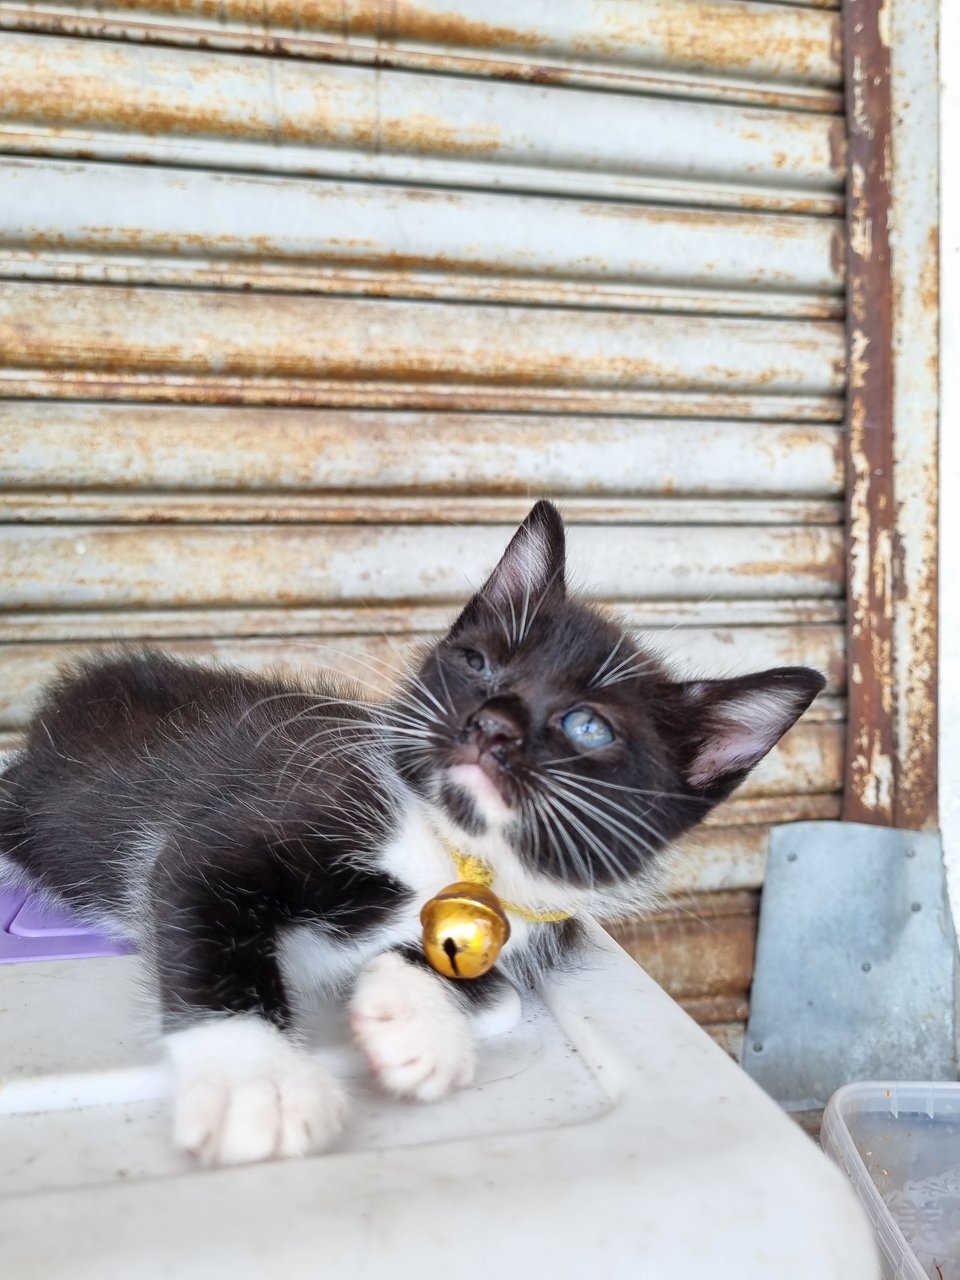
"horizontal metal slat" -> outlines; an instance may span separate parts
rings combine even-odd
[[[0,590],[8,608],[250,606],[456,600],[495,562],[513,529],[499,526],[283,526],[24,526],[0,526]],[[843,583],[843,534],[840,528],[817,526],[799,528],[759,527],[690,528],[576,526],[569,532],[574,579],[591,585],[594,595],[616,599],[702,597],[717,593],[745,598],[790,595],[838,596]]]
[[[0,140],[4,149],[91,158],[483,187],[571,193],[839,213],[845,142],[843,119],[825,115],[404,72],[8,33],[0,44]]]
[[[0,157],[0,273],[17,276],[230,287],[510,301],[818,317],[842,314],[843,230],[840,220],[717,210],[679,209],[480,192],[455,192],[115,165],[85,164]]]
[[[843,492],[843,439],[834,426],[622,418],[366,412],[0,401],[0,489],[11,489],[11,502],[51,487],[71,491],[71,507],[58,514],[61,519],[93,489],[92,501],[153,491],[153,501],[197,493],[201,502],[217,502],[227,494],[266,495],[277,505],[293,496],[349,506],[350,495],[377,495],[377,502],[401,504],[401,495],[468,498],[481,519],[485,501],[526,501],[531,493],[621,501],[630,496],[672,501],[682,512],[685,499],[839,499]]]
[[[528,498],[404,497],[362,492],[352,496],[303,494],[137,493],[62,490],[47,492],[0,492],[0,522],[81,524],[96,523],[234,523],[486,523],[521,522],[531,506]],[[648,499],[640,498],[587,499],[574,496],[564,501],[564,515],[569,522],[602,524],[619,523],[682,525],[714,525],[720,523],[771,525],[842,524],[845,510],[841,501]]]
[[[761,888],[766,873],[770,827],[765,825],[723,828],[697,829],[678,842],[676,849],[664,860],[662,886],[664,892],[672,896],[719,891],[756,890]]]
[[[403,637],[332,635],[320,639],[265,637],[215,637],[164,642],[163,650],[191,660],[221,662],[250,671],[279,670],[298,675],[311,675],[327,669],[359,682],[379,694],[387,693],[420,646],[437,635],[420,633]],[[830,693],[842,688],[844,676],[843,633],[839,627],[692,629],[665,635],[657,631],[639,632],[637,639],[661,653],[679,673],[697,677],[731,675],[778,665],[811,665],[826,674]],[[0,643],[0,726],[13,729],[25,723],[38,692],[62,664],[77,656],[113,650],[113,643]]]
[[[844,399],[837,395],[791,396],[725,392],[648,391],[630,388],[475,385],[424,381],[405,383],[283,378],[72,370],[26,370],[0,366],[0,398],[68,400],[101,400],[107,397],[129,403],[297,407],[407,409],[424,409],[445,412],[514,412],[559,415],[632,414],[649,417],[679,417],[762,421],[785,420],[801,423],[841,423],[844,415]]]
[[[507,383],[525,390],[612,392],[752,393],[783,396],[783,416],[791,415],[790,396],[840,396],[844,384],[845,354],[842,325],[824,322],[758,320],[427,303],[5,282],[0,285],[0,362],[7,372],[43,370],[56,383],[76,372],[122,381],[142,373],[166,384],[180,376],[216,381],[230,375],[274,382],[288,380],[338,384],[355,396],[371,384],[407,387],[413,396],[423,396],[424,385],[473,386],[498,392]]]
[[[845,725],[838,723],[824,723],[803,720],[792,729],[759,765],[737,792],[740,798],[791,796],[810,793],[835,793],[842,790],[845,737]]]
[[[737,995],[746,1000],[752,978],[759,906],[759,894],[737,892],[698,895],[675,904],[668,904],[660,911],[610,926],[611,934],[674,999],[699,999],[712,996]]]
[[[19,643],[57,641],[75,642],[196,639],[272,636],[313,639],[340,635],[393,637],[445,630],[453,620],[455,605],[417,603],[405,606],[377,605],[260,608],[256,607],[82,610],[31,612],[25,609],[0,612],[0,633],[6,641]],[[680,638],[687,628],[843,626],[846,606],[841,598],[771,599],[729,599],[712,594],[696,600],[650,600],[637,604],[620,601],[603,601],[625,625],[638,629],[663,628]]]
[[[768,825],[800,821],[823,821],[840,819],[843,799],[839,790],[833,793],[824,792],[807,795],[788,794],[771,797],[749,797],[745,799],[733,799],[718,806],[704,821],[703,827],[718,827]]]
[[[216,4],[175,1],[146,4],[122,0],[98,5],[5,3],[0,6],[0,20],[9,27],[219,48],[269,51],[274,56],[298,56],[563,83],[588,83],[607,88],[724,97],[829,110],[840,109],[839,23],[833,14],[809,8],[791,11],[763,3],[732,3],[728,0],[650,0],[597,5],[581,0],[555,5],[546,0],[529,0],[521,11],[507,0],[484,4],[481,17],[469,0],[425,0],[387,8],[373,0],[264,5],[253,0],[230,0]]]

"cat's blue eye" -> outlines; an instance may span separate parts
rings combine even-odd
[[[485,670],[486,666],[486,660],[482,654],[474,650],[466,649],[462,651],[466,662],[472,669],[479,672]]]
[[[581,707],[568,713],[561,719],[561,726],[565,734],[577,745],[588,749],[601,747],[609,744],[614,740],[615,734],[609,723],[596,713]]]

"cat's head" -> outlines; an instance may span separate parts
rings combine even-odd
[[[529,870],[580,887],[606,888],[639,875],[662,848],[728,796],[794,723],[825,684],[822,675],[803,667],[780,668],[729,679],[678,681],[611,618],[566,593],[564,527],[556,507],[541,500],[518,529],[494,571],[458,617],[448,634],[428,653],[398,704],[414,745],[398,748],[398,763],[407,780],[468,836],[481,837],[497,828]]]

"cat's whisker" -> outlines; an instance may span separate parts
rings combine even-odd
[[[579,878],[583,879],[585,869],[587,882],[592,884],[592,872],[584,863],[561,820],[550,801],[545,796],[539,796],[540,810],[543,821],[558,838],[551,838],[560,862],[561,875],[566,879],[573,879],[573,874],[579,874]],[[565,847],[570,856],[570,869],[568,870],[564,849],[561,845]]]
[[[442,661],[437,663],[437,672],[442,684],[450,716],[452,718],[456,718],[456,711],[444,671],[444,664]]]
[[[626,826],[607,812],[599,808],[583,795],[556,784],[543,779],[543,784],[552,794],[564,796],[570,803],[576,804],[578,808],[593,815],[599,823],[613,834],[618,833],[630,843],[636,842],[652,855],[658,851],[646,842],[640,834],[630,826]],[[656,838],[662,839],[659,833],[638,814],[617,806],[624,814],[630,823],[636,823]],[[593,797],[588,788],[582,788],[591,798],[608,805],[613,804],[605,797]]]
[[[612,661],[623,644],[626,638],[626,634],[621,634],[614,645],[606,658],[591,678],[589,684],[591,687],[596,686],[604,672]]]
[[[625,656],[617,665],[609,670],[600,680],[595,682],[597,688],[607,688],[626,679],[630,679],[654,669],[659,665],[657,659],[641,653],[634,652]]]
[[[586,785],[590,788],[597,786],[639,796],[657,801],[661,799],[675,799],[695,803],[698,799],[697,794],[670,792],[658,788],[648,789],[627,786],[611,782],[591,776],[587,778],[567,771],[554,768],[552,762],[542,767],[546,771],[556,777]]]
[[[612,849],[608,849],[602,845],[592,832],[587,828],[563,801],[554,796],[552,802],[555,809],[565,814],[570,825],[581,834],[591,851],[595,854],[614,880],[625,878],[627,874],[621,860],[617,858]]]
[[[324,717],[324,727],[306,739],[293,751],[280,773],[277,781],[278,787],[286,775],[293,760],[304,751],[312,750],[317,741],[327,734],[338,734],[338,740],[328,748],[328,754],[347,754],[360,748],[375,747],[376,739],[369,733],[362,734],[352,745],[346,737],[345,731],[373,730],[379,735],[385,735],[390,739],[412,738],[430,740],[429,731],[375,722],[361,722],[349,717],[338,720],[332,717]],[[324,759],[314,756],[303,769],[295,785],[300,785],[308,772],[319,767]]]
[[[657,846],[651,845],[635,832],[630,831],[630,837],[640,842],[651,856],[656,855],[669,843],[662,833],[647,820],[651,806],[640,813],[617,804],[607,796],[595,794],[587,788],[572,783],[576,788],[576,796],[571,795],[571,800],[576,800],[582,808],[590,810],[597,815],[608,815],[608,809],[621,814],[626,818],[628,823],[636,823],[658,842]],[[604,805],[604,810],[599,810],[594,807],[599,804]],[[617,819],[608,818],[616,824]],[[584,794],[591,799],[584,799]]]
[[[358,664],[381,679],[385,670],[394,677],[396,686],[405,686],[402,692],[383,690],[367,681],[359,681],[384,694],[386,701],[371,705],[386,706],[393,702],[401,702],[405,697],[411,700],[422,714],[428,717],[436,714],[409,689],[411,685],[426,696],[442,716],[446,717],[447,711],[424,682],[412,672],[375,655],[362,655],[353,650],[347,650],[331,645],[312,643],[311,648],[332,653]],[[345,680],[357,679],[348,673],[332,668],[327,668]]]

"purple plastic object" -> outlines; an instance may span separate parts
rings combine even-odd
[[[109,938],[53,907],[48,906],[36,895],[26,889],[14,887],[0,887],[0,964],[22,961],[37,961],[55,959],[71,959],[126,954],[135,950],[134,944],[126,940]]]

